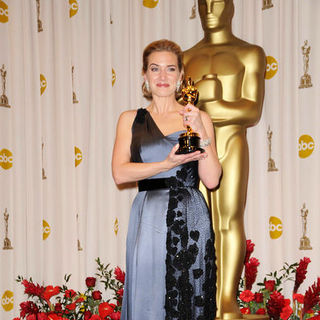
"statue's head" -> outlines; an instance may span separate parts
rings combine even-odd
[[[231,21],[234,13],[234,7],[233,0],[198,0],[199,15],[200,15],[202,26],[204,31],[211,31],[227,26],[231,25]]]

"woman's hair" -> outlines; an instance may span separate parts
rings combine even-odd
[[[174,42],[166,39],[162,39],[162,40],[155,41],[151,43],[144,49],[143,54],[143,60],[142,73],[143,75],[147,72],[148,66],[149,61],[148,60],[149,56],[154,52],[161,52],[165,51],[170,52],[176,55],[179,72],[183,72],[183,54],[181,49],[179,45],[178,45]],[[145,80],[142,85],[142,90],[143,94],[146,99],[150,100],[152,99],[152,95],[150,91],[148,91],[145,85]],[[178,92],[176,92],[176,96],[177,100],[180,96],[181,92],[181,85],[180,88]]]

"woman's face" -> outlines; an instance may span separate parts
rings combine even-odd
[[[181,80],[181,74],[178,68],[177,57],[174,53],[166,51],[160,51],[151,53],[148,58],[148,67],[147,71],[144,75],[145,80],[148,80],[150,87],[151,92],[153,96],[163,97],[167,97],[175,94],[176,86],[178,80]]]

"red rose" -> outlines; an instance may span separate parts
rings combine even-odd
[[[263,293],[255,293],[254,297],[254,301],[258,303],[262,303],[263,301]]]
[[[26,319],[27,320],[37,320],[37,315],[35,314],[31,314],[27,316]]]
[[[16,317],[12,320],[20,320],[20,318],[18,317]]]
[[[266,310],[263,308],[259,308],[256,312],[256,314],[261,315],[265,315],[266,314]]]
[[[40,320],[47,320],[48,318],[46,313],[42,312],[41,312],[37,314],[37,319]]]
[[[62,307],[61,303],[56,303],[54,307],[54,310],[57,312],[62,312]]]
[[[292,307],[291,309],[290,305],[288,305],[284,307],[281,312],[280,317],[282,320],[286,320],[290,317],[293,312]]]
[[[87,277],[85,281],[88,288],[89,287],[94,287],[96,283],[96,278],[92,277]]]
[[[270,294],[270,297],[267,303],[267,311],[271,319],[278,319],[280,318],[280,314],[282,311],[282,310],[286,305],[287,304],[282,294],[276,291],[274,291],[274,292]]]
[[[275,280],[268,280],[264,282],[265,288],[267,290],[271,292],[273,292],[275,289]]]
[[[47,301],[49,301],[51,297],[60,293],[60,287],[58,286],[52,287],[54,286],[50,285],[46,287],[44,292],[43,293],[42,297]]]
[[[251,314],[250,308],[241,308],[240,311],[242,314]]]
[[[71,303],[71,304],[66,305],[66,309],[69,310],[74,310],[76,308],[76,304],[75,303]]]
[[[124,284],[125,280],[125,272],[123,271],[118,267],[116,267],[114,271],[115,277],[117,280]]]
[[[121,316],[121,312],[117,311],[119,312],[112,313],[110,316],[111,319],[114,320],[120,320]]]
[[[102,320],[100,316],[98,315],[92,315],[92,317],[88,320]]]
[[[92,296],[94,300],[101,300],[102,298],[101,292],[97,290],[92,292]]]
[[[84,312],[84,320],[89,320],[91,318],[92,314],[89,310],[88,310]]]
[[[114,304],[110,304],[106,302],[99,304],[99,313],[100,317],[104,319],[112,313],[113,313],[113,311],[115,307],[115,305]]]
[[[123,293],[124,289],[122,288],[117,291],[117,295],[118,295],[122,298],[123,297]]]
[[[250,290],[246,290],[242,292],[241,293],[239,297],[242,301],[247,302],[253,301],[255,296]]]
[[[76,292],[75,291],[71,289],[72,290],[66,290],[65,293],[65,297],[68,298],[73,298],[76,294]]]
[[[294,295],[293,293],[293,300],[296,300],[298,303],[303,304],[304,302],[304,295],[295,293]]]

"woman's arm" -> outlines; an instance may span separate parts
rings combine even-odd
[[[192,128],[194,132],[198,133],[200,137],[202,142],[207,141],[211,142],[206,146],[202,147],[207,155],[207,157],[201,161],[199,161],[199,176],[201,180],[208,189],[212,189],[218,185],[222,171],[222,170],[217,154],[215,144],[215,138],[213,125],[211,120],[209,116],[206,112],[200,110],[192,105],[188,104],[184,109],[182,113],[184,121],[184,125],[188,125]]]
[[[191,154],[181,155],[176,155],[175,152],[178,148],[178,145],[174,146],[165,160],[159,162],[145,163],[136,163],[130,162],[131,155],[130,148],[132,136],[131,132],[132,124],[136,115],[136,111],[127,111],[121,114],[118,122],[114,147],[112,161],[112,172],[115,183],[118,184],[137,181],[148,178],[161,172],[167,171],[177,166],[187,162],[199,160],[205,158],[206,154],[200,154],[200,152],[196,152]]]
[[[213,189],[219,184],[220,178],[222,172],[222,168],[217,155],[215,143],[215,138],[213,125],[209,116],[205,112],[201,111],[201,117],[204,127],[204,131],[198,132],[200,136],[202,141],[210,139],[210,144],[204,147],[203,148],[208,156],[203,161],[199,161],[199,176],[201,180],[208,189]]]

